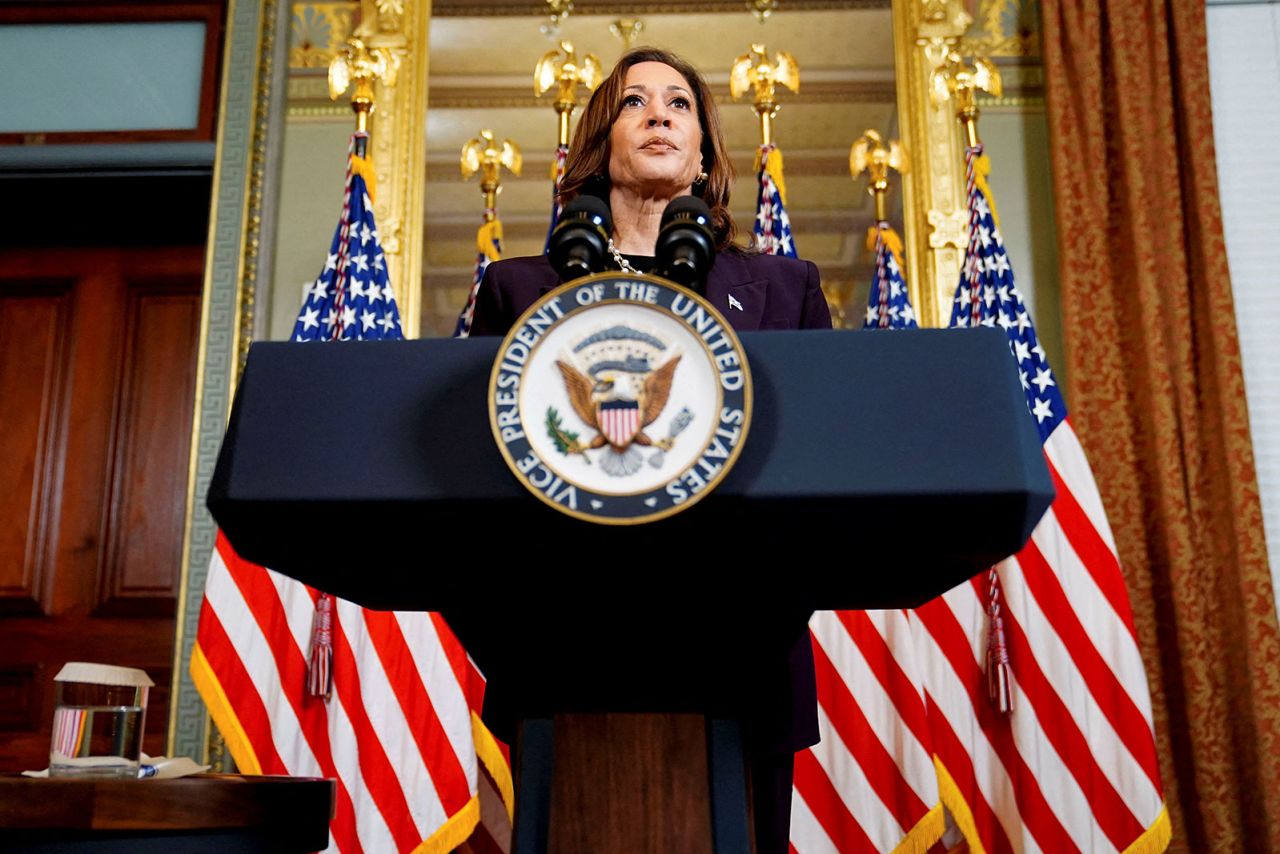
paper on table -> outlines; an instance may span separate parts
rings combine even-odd
[[[210,765],[199,765],[193,760],[188,757],[150,757],[146,754],[142,754],[138,772],[138,779],[172,779],[202,773],[209,769]],[[48,769],[37,771],[22,771],[23,776],[35,778],[43,778],[48,777]]]

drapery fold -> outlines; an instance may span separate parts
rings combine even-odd
[[[1271,792],[1280,775],[1280,637],[1264,538],[1218,194],[1209,89],[1204,0],[1042,0],[1044,53],[1072,420],[1094,468],[1127,577],[1151,689],[1163,781],[1174,828],[1173,850],[1280,850],[1280,802]]]

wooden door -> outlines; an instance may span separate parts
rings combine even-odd
[[[92,661],[144,668],[156,683],[149,700],[144,750],[154,756],[163,752],[186,504],[203,258],[199,248],[63,250],[0,250],[0,771],[47,767],[54,676],[66,661]]]

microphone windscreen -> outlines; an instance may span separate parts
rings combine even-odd
[[[567,204],[561,214],[561,219],[584,219],[589,218],[602,220],[602,227],[607,232],[611,231],[611,213],[607,204],[598,197],[590,195],[579,195]]]
[[[565,206],[550,237],[548,249],[549,261],[563,281],[602,271],[612,228],[610,210],[602,200],[593,196],[578,196]]]
[[[701,220],[709,229],[711,221],[711,213],[709,207],[701,198],[691,195],[677,197],[669,202],[663,213],[662,220],[662,225],[677,219],[686,219]]]

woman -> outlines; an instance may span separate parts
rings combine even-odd
[[[708,85],[691,65],[666,51],[643,47],[626,54],[593,94],[580,121],[569,152],[561,188],[562,205],[585,193],[607,200],[613,216],[612,268],[650,272],[663,210],[674,197],[693,194],[703,198],[712,212],[717,252],[704,294],[738,331],[830,328],[832,319],[813,263],[742,250],[733,243],[736,227],[727,205],[735,174],[723,141],[717,109]],[[562,283],[545,256],[502,260],[490,265],[478,293],[471,335],[502,335],[537,298]]]
[[[706,82],[688,63],[665,51],[645,47],[626,54],[590,98],[568,154],[560,201],[565,204],[585,192],[608,201],[612,215],[611,262],[615,269],[645,272],[653,270],[656,241],[663,212],[671,199],[690,194],[701,196],[711,210],[717,251],[704,294],[738,330],[828,329],[832,319],[813,263],[743,250],[733,244],[736,228],[727,205],[734,174],[723,140],[717,108]],[[751,710],[744,724],[745,745],[751,767],[758,854],[787,851],[793,754],[818,741],[812,651],[806,630],[772,660],[754,662],[751,693],[742,705]],[[529,305],[562,282],[545,256],[504,260],[489,265],[478,294],[471,335],[504,335]],[[485,718],[500,736],[509,737],[519,701],[492,682],[486,695]]]

